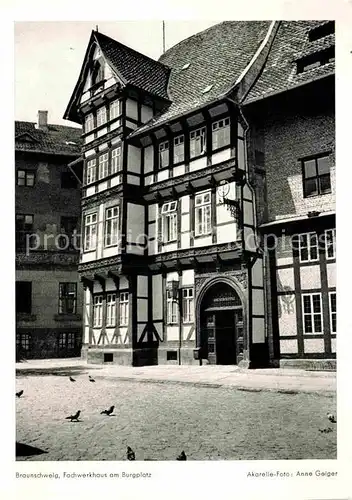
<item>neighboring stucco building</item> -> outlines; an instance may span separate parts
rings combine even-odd
[[[16,358],[44,358],[74,356],[80,355],[82,320],[82,287],[78,277],[79,240],[73,236],[80,229],[80,193],[77,179],[67,165],[79,156],[81,144],[81,130],[77,128],[48,124],[47,111],[39,111],[37,123],[15,121],[15,174],[16,262]]]
[[[319,261],[320,267],[298,263],[295,255],[281,262],[280,250],[267,252],[264,243],[269,232],[279,231],[288,218],[289,240],[294,228],[300,233],[313,232],[317,227],[329,230],[327,238],[334,238],[331,213],[334,209],[333,164],[334,135],[333,90],[333,26],[327,22],[306,21],[288,22],[231,22],[214,26],[177,44],[155,61],[96,31],[92,32],[79,78],[64,117],[84,125],[82,153],[83,169],[82,207],[83,223],[83,242],[79,270],[85,289],[85,313],[83,337],[83,354],[91,362],[109,362],[134,365],[160,363],[198,364],[204,362],[254,367],[274,365],[284,358],[333,358],[334,333],[327,323],[329,317],[333,323],[333,281],[319,280],[317,274],[333,275],[333,268],[324,261],[325,243],[317,253],[322,257],[313,259],[314,236],[301,236],[299,251],[304,260],[308,248],[308,262]],[[330,309],[320,304],[321,328],[318,332],[318,296],[330,300]],[[299,306],[302,302],[304,309],[304,334]],[[309,315],[315,326],[309,333]],[[315,176],[310,171],[314,154]],[[325,216],[312,217],[318,209]],[[285,307],[290,294],[290,312]]]

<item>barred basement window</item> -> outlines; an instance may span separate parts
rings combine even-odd
[[[183,300],[182,304],[183,314],[183,322],[186,323],[193,323],[194,321],[194,292],[193,288],[186,288],[182,289],[182,296]]]
[[[93,214],[89,214],[85,216],[84,235],[84,251],[86,251],[95,250],[96,246],[97,219],[97,215],[98,214],[94,213]]]
[[[119,302],[119,322],[120,326],[128,326],[129,318],[129,293],[127,292],[122,292],[120,293]]]
[[[175,164],[179,163],[184,161],[184,135],[181,135],[174,138],[174,156],[173,160]]]
[[[118,100],[116,100],[110,103],[110,120],[112,120],[116,118],[120,115],[120,101]]]
[[[336,334],[336,292],[331,292],[329,293],[330,311],[330,320],[331,332]]]
[[[99,179],[101,179],[107,176],[108,174],[109,161],[108,160],[108,153],[102,154],[104,155],[99,156]]]
[[[97,127],[98,127],[106,123],[107,121],[107,117],[106,108],[105,106],[100,108],[97,111]]]
[[[85,128],[84,126],[85,133],[91,132],[94,128],[94,119],[93,114],[90,114],[85,117]]]
[[[336,239],[336,230],[334,229],[328,229],[330,230],[325,230],[325,243],[326,259],[335,259]]]
[[[159,168],[163,168],[169,166],[169,143],[167,140],[166,142],[160,143],[159,146]]]
[[[173,298],[173,292],[169,290],[166,291],[167,307],[167,324],[178,324],[178,305],[177,301]]]
[[[107,300],[106,321],[106,325],[107,327],[111,327],[116,325],[116,294],[107,294]]]
[[[314,231],[310,233],[299,234],[299,258],[300,262],[304,262],[317,261],[318,259],[318,240],[317,235]]]
[[[167,203],[162,206],[161,215],[162,213],[162,228],[163,242],[166,243],[177,240],[177,202],[176,201]]]
[[[101,295],[97,295],[99,296],[94,296],[93,305],[93,327],[97,328],[102,327],[102,323],[103,303],[103,296]]]
[[[302,294],[303,308],[303,325],[305,334],[314,333],[322,333],[322,312],[321,293],[314,294]]]
[[[89,183],[95,182],[96,178],[96,159],[94,159],[87,162],[86,173],[86,184],[91,184]]]
[[[195,236],[199,236],[206,235],[211,233],[211,191],[206,192],[202,193],[195,196]]]
[[[226,118],[212,124],[212,141],[213,151],[219,148],[230,144],[230,118]]]
[[[198,129],[190,133],[190,158],[194,158],[203,154],[206,152],[206,131],[205,127]]]
[[[105,237],[104,243],[105,247],[117,245],[118,241],[118,232],[119,212],[119,208],[118,206],[107,209],[106,208],[105,227],[104,237]]]
[[[111,153],[111,174],[114,174],[121,170],[121,147],[116,147],[118,148],[113,149]]]
[[[18,186],[22,186],[33,187],[34,185],[35,174],[33,171],[25,170],[17,170],[17,184]]]
[[[76,314],[77,304],[77,284],[73,282],[72,283],[66,282],[68,283],[59,283],[59,314]]]
[[[303,162],[303,185],[304,197],[316,196],[331,193],[330,165],[329,156],[324,156],[304,161]]]

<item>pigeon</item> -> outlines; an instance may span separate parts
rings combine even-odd
[[[89,374],[89,381],[91,382],[95,382],[95,378],[94,380]]]
[[[75,382],[76,380],[70,376],[69,379],[71,382]]]
[[[333,423],[337,423],[337,421],[334,415],[330,413],[327,413],[327,416],[330,422]]]
[[[22,395],[24,391],[22,390],[18,392],[17,391],[16,395],[19,399]]]
[[[128,446],[127,449],[127,459],[130,461],[134,461],[135,459],[135,454],[133,450]]]
[[[112,406],[107,410],[104,410],[100,413],[103,414],[108,415],[108,416],[112,414],[114,410],[114,408],[116,407]]]
[[[187,460],[187,457],[184,451],[182,451],[178,457],[177,456],[176,460],[183,461]]]
[[[319,429],[320,432],[323,433],[329,433],[333,431],[332,428],[328,427],[330,428]]]
[[[70,420],[71,422],[75,420],[76,421],[78,422],[79,420],[78,421],[81,412],[79,409],[76,413],[76,414],[66,417],[66,419]]]

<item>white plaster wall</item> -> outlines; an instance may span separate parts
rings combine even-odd
[[[300,268],[301,286],[302,290],[307,289],[311,289],[320,288],[321,286],[320,268],[319,264],[315,265],[309,266],[304,266]]]
[[[138,148],[132,145],[128,145],[128,154],[127,169],[128,171],[140,174],[141,172],[141,152],[140,148]]]
[[[192,172],[201,169],[206,168],[207,164],[207,159],[206,157],[203,157],[193,160],[190,161],[190,172]]]
[[[304,339],[304,352],[307,353],[322,353],[325,351],[324,344],[324,339]]]
[[[137,279],[137,296],[140,297],[148,297],[148,277],[146,276],[138,276]]]
[[[336,264],[334,263],[328,263],[327,266],[327,271],[328,287],[333,288],[331,287],[336,287]]]
[[[284,354],[294,354],[298,353],[298,344],[296,339],[288,339],[286,340],[280,339],[280,352]]]
[[[231,157],[231,149],[229,148],[227,149],[226,149],[217,153],[212,154],[212,165],[215,165],[224,161],[226,161],[230,159]]]
[[[162,278],[161,274],[157,274],[152,276],[153,303],[153,320],[161,320],[163,317],[163,305],[162,282]]]

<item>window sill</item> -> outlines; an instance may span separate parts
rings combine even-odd
[[[194,237],[195,239],[202,238],[210,236],[212,236],[212,232],[210,232],[208,233],[196,235],[195,233]]]
[[[316,198],[322,196],[330,194],[332,194],[332,193],[331,189],[330,191],[323,193],[314,194],[308,195],[304,195],[304,199]]]
[[[59,322],[64,321],[80,321],[82,318],[80,314],[72,313],[73,314],[68,313],[66,314],[62,313],[64,314],[55,314],[54,316],[54,320]]]

